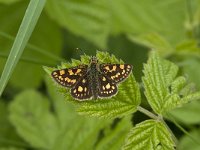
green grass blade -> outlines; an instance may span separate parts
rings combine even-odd
[[[11,51],[8,58],[3,71],[0,81],[0,96],[1,96],[6,85],[22,53],[30,37],[33,30],[42,11],[44,7],[46,0],[31,0],[27,9],[24,17],[21,24],[15,40],[11,49]]]

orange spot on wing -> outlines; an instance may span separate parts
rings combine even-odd
[[[74,74],[72,70],[68,70],[69,75],[73,75]]]
[[[64,70],[60,70],[60,75],[66,74],[65,73],[65,71]]]
[[[120,69],[124,69],[124,65],[120,65]]]

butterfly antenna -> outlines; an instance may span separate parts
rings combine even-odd
[[[86,55],[84,51],[81,49],[80,48],[76,48],[77,52],[81,55]]]

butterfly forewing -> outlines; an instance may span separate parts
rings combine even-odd
[[[101,97],[110,97],[116,94],[117,94],[117,88],[116,83],[113,83],[111,79],[107,78],[104,74],[99,73],[98,78],[98,84],[99,82],[98,89],[98,96]]]
[[[81,65],[79,66],[65,69],[57,70],[53,71],[52,74],[51,74],[54,80],[61,85],[67,87],[72,87],[77,83],[80,78],[86,74],[88,66],[86,65]]]
[[[89,83],[88,74],[87,74],[81,78],[78,82],[71,90],[71,95],[75,98],[80,100],[89,99],[92,97],[92,93],[91,88]]]
[[[100,67],[100,71],[113,81],[113,82],[118,83],[122,81],[128,77],[132,70],[132,65],[128,64],[101,64]]]

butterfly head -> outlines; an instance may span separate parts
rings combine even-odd
[[[98,61],[97,57],[93,56],[91,58],[91,64],[97,64],[98,62]]]

